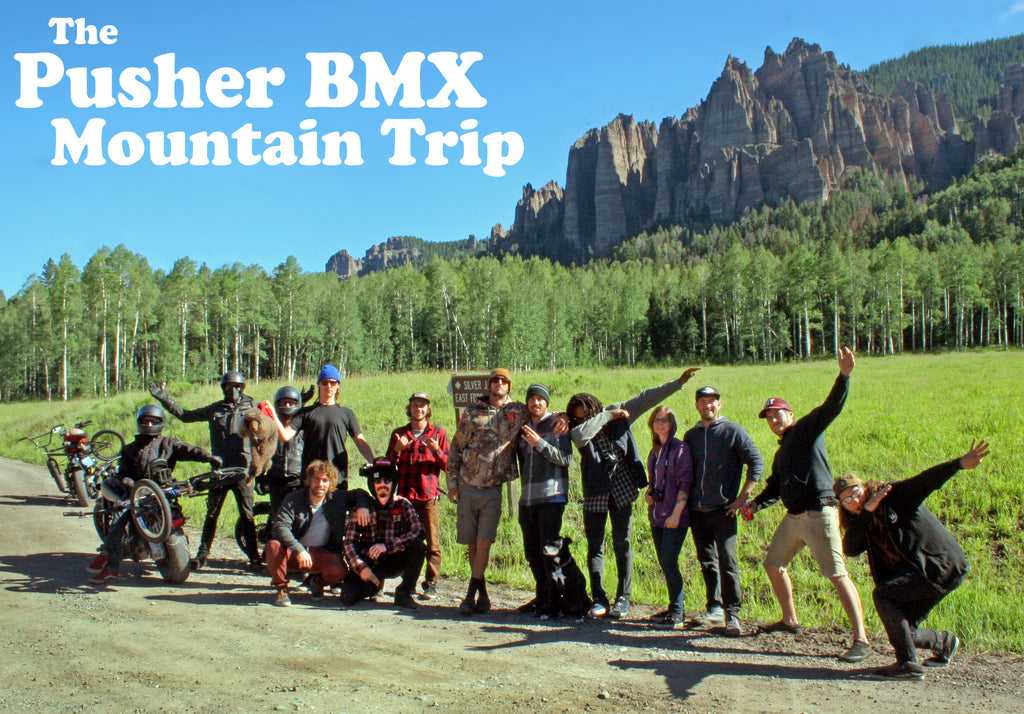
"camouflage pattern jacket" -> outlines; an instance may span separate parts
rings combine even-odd
[[[499,408],[491,407],[487,396],[483,396],[464,410],[455,435],[452,440],[447,472],[447,486],[450,491],[466,485],[476,488],[490,488],[518,478],[519,474],[516,458],[516,441],[522,427],[530,419],[527,407],[522,403],[509,400]]]

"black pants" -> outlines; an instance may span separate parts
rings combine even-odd
[[[535,591],[538,611],[546,611],[550,603],[550,582],[545,572],[542,549],[545,544],[559,538],[565,503],[541,503],[536,505],[519,507],[519,521],[523,536],[524,552],[535,581]]]
[[[946,644],[947,633],[940,633],[920,626],[927,615],[945,596],[960,584],[960,579],[947,590],[943,591],[928,581],[917,572],[904,572],[877,584],[873,594],[874,604],[892,645],[898,662],[917,662],[917,648],[941,651]]]
[[[212,544],[216,534],[217,524],[228,491],[233,491],[239,513],[245,538],[251,552],[246,554],[250,561],[258,561],[260,556],[253,518],[254,494],[252,487],[242,481],[229,488],[216,488],[209,491],[206,516],[201,537],[201,542],[208,550]]]
[[[631,592],[633,561],[633,553],[631,548],[632,504],[622,509],[609,508],[606,512],[583,511],[584,529],[587,542],[589,576],[592,596],[595,601],[599,601],[607,605],[609,602],[602,582],[604,565],[605,529],[607,520],[611,519],[613,549],[615,554],[618,578],[616,600],[621,597],[631,599]]]
[[[375,561],[367,560],[368,565],[383,585],[385,579],[401,576],[402,580],[395,593],[413,594],[415,587],[425,559],[426,549],[423,540],[416,540],[407,545],[404,550],[387,554]],[[350,570],[343,584],[343,595],[353,596],[353,602],[373,596],[379,587],[365,581],[356,573]]]
[[[707,610],[721,606],[728,615],[738,616],[742,601],[738,560],[736,547],[737,521],[736,516],[728,516],[725,508],[707,512],[690,511],[690,527],[706,588]]]

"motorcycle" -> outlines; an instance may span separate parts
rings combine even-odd
[[[182,481],[173,481],[171,471],[163,459],[152,463],[147,470],[147,478],[135,481],[128,490],[119,478],[113,477],[114,470],[103,469],[108,476],[101,483],[102,498],[97,501],[91,513],[96,531],[104,539],[113,522],[123,513],[129,513],[129,526],[125,532],[127,556],[138,562],[151,558],[165,581],[172,584],[185,583],[191,571],[188,537],[184,530],[186,519],[178,503],[178,498],[198,496],[215,487],[228,487],[247,477],[245,468],[227,468],[201,474]],[[88,516],[89,512],[68,512],[68,516]]]
[[[85,429],[92,421],[83,421],[68,429],[60,423],[44,434],[23,437],[17,441],[29,441],[47,457],[47,468],[59,491],[77,498],[79,505],[90,508],[99,493],[103,466],[118,457],[125,443],[123,436],[114,429],[102,429],[94,433],[91,438]],[[56,458],[62,456],[68,460],[62,470]],[[54,438],[61,438],[60,447],[53,445]]]

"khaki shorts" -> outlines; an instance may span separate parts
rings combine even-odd
[[[479,540],[485,540],[493,543],[496,539],[502,507],[502,486],[497,486],[481,489],[461,484],[458,489],[457,518],[457,543],[464,545],[473,545]]]
[[[821,511],[807,511],[798,515],[787,514],[777,528],[770,544],[763,562],[763,566],[785,569],[804,546],[808,546],[823,575],[829,578],[847,575],[842,548],[842,540],[840,535],[838,509],[834,506],[823,506]]]

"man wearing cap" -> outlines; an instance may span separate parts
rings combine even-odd
[[[192,410],[183,408],[160,386],[150,382],[149,391],[169,412],[185,423],[208,422],[212,453],[223,460],[223,465],[229,467],[248,467],[251,456],[249,441],[241,435],[246,412],[255,406],[254,399],[244,394],[246,379],[241,372],[233,370],[225,373],[221,379],[222,400]],[[218,519],[228,492],[233,492],[240,518],[249,561],[248,569],[254,573],[262,568],[253,515],[255,497],[250,481],[243,480],[230,487],[211,488],[208,493],[206,514],[199,547],[192,563],[193,570],[204,567],[215,538]]]
[[[399,474],[390,459],[380,458],[359,471],[367,477],[374,497],[371,501],[371,516],[368,524],[360,523],[358,519],[350,517],[343,540],[343,553],[349,572],[342,586],[341,599],[343,605],[349,606],[376,593],[385,579],[402,575],[402,580],[395,590],[394,601],[396,606],[413,610],[419,609],[412,595],[424,561],[423,528],[412,504],[406,499],[394,493]]]
[[[427,565],[422,588],[422,599],[431,599],[436,596],[436,584],[439,576],[442,557],[440,546],[439,509],[440,490],[439,485],[439,473],[448,467],[449,445],[445,430],[431,423],[432,410],[429,395],[423,392],[416,392],[410,396],[406,409],[410,422],[392,432],[386,456],[395,463],[399,476],[397,490],[398,495],[410,501],[415,509],[426,532],[427,542]]]
[[[321,459],[329,461],[339,470],[339,488],[347,489],[348,454],[345,445],[346,438],[350,435],[366,462],[373,462],[373,452],[362,433],[358,420],[351,409],[338,404],[337,399],[341,378],[339,370],[328,363],[323,368],[317,378],[318,392],[317,402],[300,410],[286,427],[272,408],[271,412],[278,429],[280,439],[286,442],[301,432],[303,436],[302,467],[303,473],[310,462]]]
[[[715,387],[705,386],[696,391],[694,404],[701,420],[682,437],[689,449],[693,463],[694,481],[689,497],[690,526],[706,589],[706,612],[701,619],[706,624],[725,624],[725,635],[737,637],[742,634],[738,615],[742,601],[736,544],[737,532],[736,514],[749,497],[761,475],[763,463],[760,453],[745,428],[720,415],[721,395]],[[745,465],[747,476],[740,487]]]
[[[550,392],[544,384],[534,383],[527,388],[527,406],[530,421],[521,428],[517,449],[517,454],[522,483],[519,505],[519,522],[522,530],[525,556],[535,580],[535,598],[518,609],[521,613],[531,612],[539,617],[558,615],[557,606],[551,602],[549,579],[546,575],[542,554],[543,547],[560,536],[563,513],[567,502],[568,484],[568,471],[571,461],[571,441],[567,432],[559,436],[555,432],[556,417],[549,412]]]
[[[518,465],[515,457],[517,439],[521,428],[530,418],[526,405],[510,399],[511,374],[506,368],[492,370],[488,384],[488,394],[481,396],[464,410],[452,442],[447,472],[448,499],[457,504],[457,542],[468,547],[471,570],[471,577],[466,596],[460,605],[460,614],[467,616],[477,613],[482,614],[490,611],[490,601],[486,590],[485,575],[491,545],[496,538],[501,509],[501,485],[519,477]],[[563,417],[556,428],[563,433],[568,429]]]
[[[847,347],[841,351],[838,361],[840,372],[825,402],[797,421],[789,404],[781,398],[770,398],[759,414],[780,441],[764,488],[748,508],[750,513],[770,505],[781,498],[787,513],[776,530],[764,560],[764,567],[782,611],[782,619],[768,629],[796,634],[801,631],[795,605],[791,581],[786,568],[804,545],[808,546],[822,573],[832,581],[853,628],[853,644],[839,659],[848,663],[864,660],[870,652],[859,593],[846,572],[839,528],[838,503],[833,491],[833,480],[827,457],[823,436],[826,429],[841,413],[848,394],[849,377],[855,366],[855,354]]]

